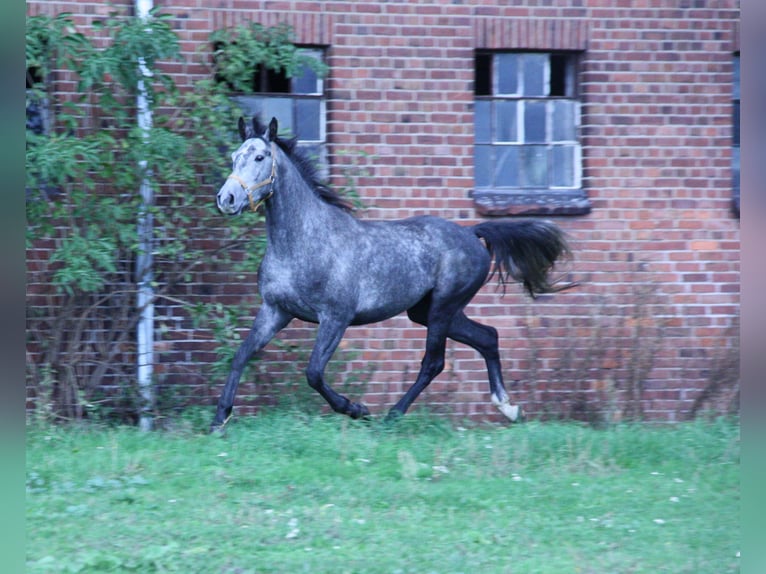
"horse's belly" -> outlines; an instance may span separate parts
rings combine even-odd
[[[382,281],[373,286],[365,285],[360,291],[352,324],[364,324],[382,321],[399,314],[417,304],[428,292],[431,288],[430,284],[424,281],[405,281],[401,280],[397,282]]]
[[[382,308],[377,309],[361,310],[355,315],[350,324],[353,325],[364,325],[372,323],[380,322],[399,314],[408,308],[406,307],[402,308],[398,307],[392,307],[390,308]]]

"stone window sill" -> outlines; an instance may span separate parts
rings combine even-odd
[[[583,190],[565,190],[561,191],[541,190],[498,190],[480,189],[473,191],[472,196],[477,212],[484,216],[517,216],[540,215],[585,215],[591,211],[591,206],[586,194]]]

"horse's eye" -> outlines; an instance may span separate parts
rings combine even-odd
[[[264,158],[264,156],[259,154],[260,155],[256,155],[255,160],[255,161],[259,162],[263,160]]]

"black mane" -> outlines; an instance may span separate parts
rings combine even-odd
[[[348,212],[354,212],[354,206],[334,190],[325,182],[321,180],[316,163],[305,150],[298,147],[298,137],[286,138],[277,135],[274,141],[293,163],[303,178],[320,199],[331,205]],[[265,133],[265,128],[261,129],[254,119],[254,124],[257,125],[256,133]]]

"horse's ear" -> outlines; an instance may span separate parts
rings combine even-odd
[[[268,138],[267,136],[268,141],[275,141],[277,137],[278,127],[278,122],[276,117],[272,117],[268,127]]]

